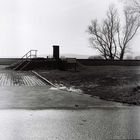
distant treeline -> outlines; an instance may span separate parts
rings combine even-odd
[[[140,66],[140,60],[103,60],[89,59],[78,59],[79,62],[84,65],[91,66],[104,66],[108,65],[121,66]]]
[[[102,66],[111,65],[118,66],[116,65],[121,66],[140,66],[140,60],[106,60],[100,59],[102,60],[92,59],[77,59],[77,61],[84,65],[91,66]],[[0,58],[0,65],[9,65],[16,62],[20,60],[20,58]]]
[[[20,58],[0,58],[0,65],[9,65],[16,62],[20,60]]]

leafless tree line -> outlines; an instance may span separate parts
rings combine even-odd
[[[88,32],[90,35],[90,42],[92,47],[99,51],[102,56],[107,60],[112,60],[116,59],[123,60],[124,56],[127,52],[129,49],[130,43],[136,34],[140,26],[139,16],[137,15],[135,10],[137,10],[137,12],[138,14],[140,9],[137,6],[138,10],[135,8],[137,7],[126,6],[124,9],[124,19],[123,26],[121,20],[121,19],[116,8],[114,6],[110,6],[107,12],[106,17],[102,22],[100,25],[99,23],[96,19],[91,21],[91,24],[88,28]],[[133,3],[136,4],[138,3]]]

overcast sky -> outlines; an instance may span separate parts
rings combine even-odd
[[[52,54],[52,45],[56,44],[60,45],[61,49],[61,53],[82,54],[89,55],[93,55],[98,53],[96,51],[88,47],[89,45],[88,38],[90,37],[86,31],[89,24],[91,20],[96,18],[100,19],[104,18],[106,11],[110,3],[116,3],[118,6],[117,0],[0,0],[0,57],[22,56],[31,49],[37,49],[39,54]],[[137,52],[137,54],[140,54],[138,50],[138,43],[140,39],[138,37],[134,41],[134,47],[133,52]]]

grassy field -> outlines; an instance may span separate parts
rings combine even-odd
[[[72,87],[76,89],[81,89],[85,94],[89,94],[94,97],[98,97],[102,99],[109,100],[126,103],[138,105],[140,104],[140,67],[138,66],[81,66],[78,70],[77,72],[71,71],[66,71],[52,70],[48,71],[42,70],[44,71],[38,71],[41,75],[45,77],[49,80],[55,84],[63,85],[69,88]]]

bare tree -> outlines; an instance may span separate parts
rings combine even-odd
[[[123,60],[124,56],[127,52],[129,47],[129,43],[134,37],[137,32],[137,31],[140,26],[139,21],[136,15],[131,13],[131,15],[129,10],[127,7],[124,11],[125,22],[124,26],[121,26],[120,21],[120,19],[117,10],[112,5],[108,10],[105,21],[104,19],[102,23],[103,24],[98,24],[97,20],[93,20],[88,28],[88,31],[91,36],[90,39],[92,46],[93,47],[99,51],[102,56],[106,59],[115,60],[113,59],[118,59]]]
[[[139,29],[140,25],[139,18],[134,14],[130,14],[129,10],[127,9],[124,10],[125,23],[123,29],[123,30],[120,28],[118,28],[118,35],[119,37],[118,37],[120,49],[121,50],[120,53],[120,60],[121,60],[124,58],[125,52],[126,54],[129,48],[129,44],[136,34],[138,29]],[[123,37],[120,37],[121,35]],[[119,32],[122,31],[121,33]]]
[[[124,7],[128,9],[129,9],[130,13],[133,14],[138,14],[139,16],[140,12],[140,0],[128,0],[130,1],[126,0],[122,0],[124,1],[126,6]]]
[[[106,18],[100,26],[96,19],[92,21],[90,26],[88,27],[88,31],[91,36],[90,41],[93,47],[99,51],[102,56],[106,59],[111,59],[111,60],[115,59],[117,51],[117,47],[115,43],[115,35],[117,32],[118,18],[116,9],[113,8],[115,7],[110,7],[107,13],[107,17]]]

